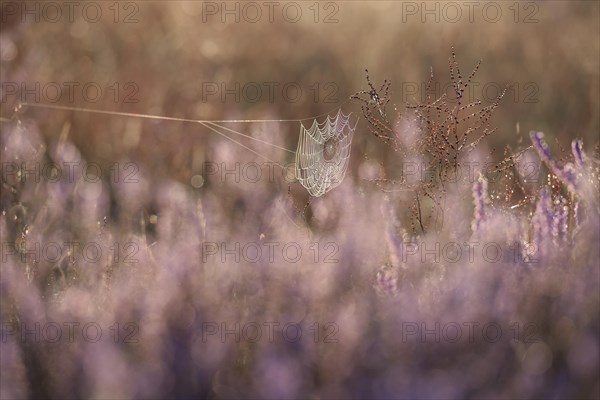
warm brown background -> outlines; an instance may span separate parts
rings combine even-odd
[[[583,138],[588,150],[596,145],[599,128],[599,4],[593,1],[520,2],[517,8],[513,2],[479,3],[473,8],[473,22],[469,21],[469,7],[463,3],[426,2],[433,14],[424,14],[422,2],[364,1],[275,3],[272,24],[268,7],[256,1],[263,15],[253,24],[256,8],[239,2],[239,23],[234,22],[235,14],[224,15],[224,6],[234,10],[237,2],[186,2],[122,2],[117,16],[112,2],[97,2],[103,13],[97,23],[87,23],[82,15],[85,2],[75,8],[73,22],[69,21],[67,6],[62,6],[62,17],[54,24],[55,10],[34,2],[27,3],[30,9],[38,9],[39,23],[32,14],[22,14],[25,4],[3,3],[1,70],[3,86],[40,83],[41,103],[48,99],[42,90],[50,82],[98,83],[104,92],[99,102],[85,101],[77,88],[72,102],[65,91],[59,104],[84,107],[194,118],[302,118],[327,112],[359,89],[365,89],[364,68],[369,68],[375,84],[391,78],[394,103],[401,107],[408,98],[405,87],[424,84],[432,66],[442,86],[449,82],[447,62],[452,44],[466,76],[479,58],[484,59],[473,96],[490,100],[498,87],[514,82],[517,87],[505,97],[492,122],[500,129],[489,141],[500,156],[503,145],[514,144],[517,124],[523,134],[533,129],[546,132],[555,151],[561,151],[553,138],[558,138],[565,148],[573,137]],[[143,122],[139,139],[125,143],[125,130],[136,124],[123,118],[73,114],[72,136],[87,157],[102,162],[123,156],[144,158],[143,154],[191,163],[191,142],[202,148],[212,134],[190,124]],[[56,135],[65,120],[63,112],[38,112],[32,115],[48,135]],[[203,99],[203,85],[210,83],[232,88],[237,81],[242,89],[249,84],[247,97],[241,90],[239,103],[229,94],[223,102],[219,93]],[[296,147],[298,124],[284,124],[263,135],[268,139],[284,135],[280,142],[292,150]],[[12,107],[21,99],[32,101],[32,95],[10,93],[3,98],[2,117],[10,117]],[[297,103],[285,99],[281,89],[287,83],[299,84],[303,91]],[[367,129],[363,119],[357,132],[353,154],[363,154]],[[253,94],[252,84],[264,88],[258,102],[247,101]],[[131,81],[137,86],[136,103],[124,103],[125,96],[132,93]],[[271,102],[265,81],[278,83]],[[297,4],[302,13],[297,23],[290,22]],[[202,159],[217,161],[210,150],[205,150]],[[502,14],[498,22],[492,22],[497,4]],[[462,14],[457,22],[452,22],[458,4]],[[357,105],[346,105],[345,110],[361,113]],[[88,6],[87,16],[93,19],[96,7]],[[490,85],[486,94],[481,93],[484,84]],[[189,180],[189,171],[178,178]],[[238,126],[248,133],[250,127]]]

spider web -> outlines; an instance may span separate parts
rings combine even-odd
[[[306,188],[311,196],[318,197],[339,185],[343,180],[348,164],[351,144],[356,125],[351,127],[349,121],[350,114],[344,115],[340,109],[334,118],[329,116],[320,124],[315,118],[311,127],[307,129],[301,124],[295,165],[296,177],[301,184]]]
[[[266,159],[286,169],[283,165],[270,159],[224,133],[225,131],[295,154],[295,173],[298,180],[308,191],[311,196],[318,197],[338,186],[343,180],[348,164],[351,143],[358,121],[351,127],[349,121],[351,113],[347,115],[342,112],[340,107],[334,119],[326,113],[327,117],[321,124],[317,120],[318,116],[313,119],[313,125],[307,130],[301,122],[307,119],[300,120],[296,119],[262,120],[253,119],[233,120],[200,120],[156,115],[92,109],[48,104],[21,103],[15,108],[13,118],[17,115],[23,107],[33,107],[93,113],[98,114],[171,121],[198,123],[213,132],[257,155]],[[244,123],[269,122],[300,122],[300,134],[297,151],[290,150],[224,126],[220,124],[233,122]],[[7,119],[0,118],[0,122],[11,122]]]

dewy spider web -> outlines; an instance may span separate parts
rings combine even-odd
[[[33,107],[94,113],[99,114],[162,120],[198,123],[204,127],[251,152],[276,164],[285,169],[286,167],[279,163],[268,158],[227,135],[222,131],[226,131],[288,152],[296,155],[296,178],[309,192],[311,196],[318,197],[339,185],[343,180],[348,164],[351,142],[356,125],[351,128],[349,124],[349,118],[351,114],[346,115],[342,113],[340,108],[335,118],[331,118],[328,113],[311,118],[301,119],[255,120],[248,119],[242,120],[199,120],[143,114],[131,113],[52,105],[29,103],[22,103],[14,109],[16,113],[23,107]],[[235,123],[272,122],[300,122],[301,127],[298,147],[296,151],[290,150],[221,125],[219,123]],[[304,129],[302,122],[313,118],[313,123],[309,130]],[[320,125],[316,119],[325,114],[327,119]]]
[[[328,117],[320,125],[315,118],[311,127],[307,129],[301,124],[295,165],[296,177],[312,196],[318,197],[339,185],[343,180],[348,164],[351,143],[356,126],[350,127],[349,120],[350,114],[344,115],[340,109],[335,118]]]

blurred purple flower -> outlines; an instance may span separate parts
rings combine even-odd
[[[571,144],[572,153],[573,153],[576,165],[581,168],[584,166],[584,155],[582,147],[583,145],[581,141],[579,140],[573,140]]]
[[[378,294],[382,296],[395,296],[398,292],[398,271],[394,268],[389,265],[385,264],[379,270],[376,275],[375,285],[374,286]]]
[[[577,194],[579,190],[577,179],[578,174],[573,165],[569,163],[562,167],[554,160],[546,143],[543,139],[544,135],[542,132],[531,131],[530,135],[533,145],[540,157],[546,164],[554,175],[556,175],[568,188],[573,193]]]

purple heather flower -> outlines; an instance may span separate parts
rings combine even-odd
[[[548,147],[546,143],[543,139],[544,135],[542,132],[531,131],[530,135],[533,145],[540,157],[546,164],[554,175],[556,175],[568,188],[571,192],[576,193],[578,192],[577,176],[578,174],[573,165],[569,163],[562,167],[553,159]]]
[[[398,271],[394,268],[389,265],[385,264],[379,270],[376,275],[374,287],[379,295],[384,296],[395,296],[398,291]]]
[[[543,139],[544,135],[543,132],[530,131],[530,136],[534,147],[542,159],[552,170],[558,167],[555,160],[553,159],[547,144]]]
[[[579,140],[573,140],[571,146],[572,151],[575,161],[576,165],[581,168],[584,166],[584,153],[582,148],[583,146],[582,142]]]

